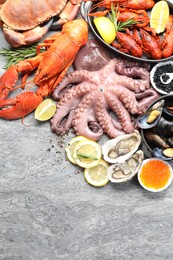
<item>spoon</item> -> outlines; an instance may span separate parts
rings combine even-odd
[[[163,84],[169,84],[173,79],[173,72],[171,73],[165,73],[161,74],[160,79],[160,80],[162,83]]]

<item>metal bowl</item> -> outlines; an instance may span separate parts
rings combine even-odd
[[[167,57],[169,58],[163,58],[158,60],[149,58],[144,54],[143,55],[141,58],[136,57],[129,54],[123,52],[108,44],[103,40],[97,31],[96,27],[95,26],[93,21],[94,17],[90,16],[89,15],[90,12],[93,6],[96,2],[82,2],[81,7],[81,13],[84,18],[88,23],[91,29],[91,30],[97,39],[107,48],[113,53],[117,55],[124,56],[124,57],[133,59],[140,62],[142,61],[150,63],[156,63],[165,61],[169,60],[173,58],[173,56]],[[170,5],[169,5],[171,10],[172,10],[172,6]],[[98,9],[94,9],[95,12],[99,10]]]
[[[150,81],[154,89],[158,92],[165,95],[166,94],[172,94],[173,92],[173,82],[172,78],[173,74],[173,61],[168,61],[164,62],[161,62],[153,66],[153,67],[150,73]],[[168,76],[168,78],[166,79],[165,77],[165,82],[163,81],[161,77],[168,75],[169,75],[169,72],[171,76],[172,77]],[[168,80],[172,80],[171,81],[169,84],[167,80]]]
[[[153,149],[157,147],[147,141],[145,135],[147,133],[148,129],[141,129],[141,130],[140,133],[141,131],[142,140],[147,149],[149,150],[151,154],[155,157],[153,154]],[[173,94],[168,94],[160,97],[151,104],[147,110],[148,111],[153,105],[159,101],[163,100],[165,101],[165,105],[168,105],[166,104],[171,105],[169,104],[173,105]],[[173,121],[173,115],[169,116],[169,115],[168,113],[166,117],[171,121]],[[150,130],[152,131],[152,127]]]

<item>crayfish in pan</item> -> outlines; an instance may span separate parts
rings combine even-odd
[[[62,28],[62,32],[54,35],[38,45],[38,55],[32,58],[21,61],[15,65],[11,66],[0,78],[0,117],[7,119],[15,119],[22,118],[34,110],[41,103],[43,99],[49,95],[62,79],[65,75],[68,69],[72,64],[76,55],[81,47],[86,44],[88,37],[88,26],[84,19],[77,19],[76,20],[70,21],[64,24]],[[26,85],[26,80],[30,73],[36,69],[35,75],[32,81],[38,88],[35,93],[30,91],[23,92],[15,97],[10,98],[6,99],[9,93],[19,87],[14,87],[18,79],[18,73],[23,74],[22,83],[22,87]],[[46,52],[39,53],[39,49],[43,46],[48,48]]]
[[[100,1],[96,0],[92,0],[91,2],[95,2],[97,3],[93,5],[91,11],[92,11],[97,8],[105,8],[110,11],[111,10],[111,6],[112,4],[117,5],[121,7],[121,6],[127,8],[138,10],[147,10],[152,8],[155,4],[154,0],[120,0],[104,0]],[[94,16],[100,15],[100,12],[94,14],[96,15]],[[83,0],[86,2],[89,0]]]
[[[28,45],[39,41],[48,31],[52,25],[54,19],[57,26],[62,26],[65,22],[73,20],[76,16],[80,7],[81,0],[36,0],[29,0],[25,1],[21,0],[4,0],[0,2],[1,6],[0,15],[1,24],[5,39],[11,46],[16,47],[23,45]]]
[[[172,23],[173,19],[171,14],[170,17],[167,27],[162,39],[160,36],[156,35],[155,31],[150,28],[151,27],[138,28],[136,27],[131,31],[127,29],[125,33],[123,32],[117,32],[117,41],[112,43],[112,46],[115,47],[121,51],[132,55],[136,57],[140,57],[145,53],[147,57],[153,59],[158,60],[162,58],[166,58],[170,57],[173,53],[173,45],[172,41],[173,37],[173,25]]]

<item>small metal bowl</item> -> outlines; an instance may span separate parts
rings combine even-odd
[[[150,81],[154,89],[161,94],[169,94],[173,93],[173,61],[167,61],[165,62],[161,62],[155,65],[152,69],[150,73]]]

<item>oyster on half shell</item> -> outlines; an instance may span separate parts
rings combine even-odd
[[[144,158],[144,154],[142,150],[139,150],[128,158],[125,162],[113,164],[110,167],[109,165],[108,174],[108,178],[111,182],[116,183],[125,182],[133,178],[137,173],[141,165]]]
[[[141,136],[138,130],[134,130],[134,132],[130,134],[127,134],[121,135],[113,139],[107,141],[102,147],[102,151],[105,162],[106,161],[110,163],[121,163],[128,159],[130,156],[136,152],[141,142]]]

